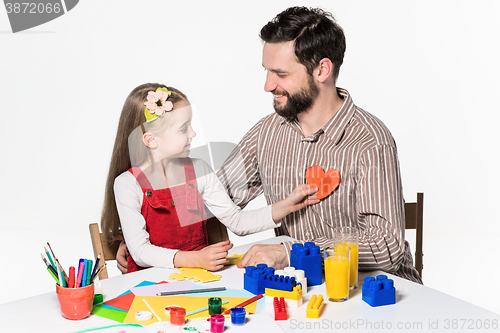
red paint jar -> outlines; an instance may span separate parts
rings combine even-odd
[[[170,320],[171,324],[176,325],[184,325],[185,323],[185,318],[186,312],[185,308],[179,307],[175,307],[170,309]]]

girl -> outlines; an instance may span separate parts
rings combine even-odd
[[[318,189],[301,184],[284,200],[257,210],[242,212],[231,200],[213,170],[202,160],[188,158],[191,140],[196,134],[191,127],[192,111],[187,97],[177,89],[158,84],[149,83],[137,87],[129,94],[122,109],[107,180],[101,226],[107,240],[111,242],[123,237],[130,253],[128,261],[128,272],[152,266],[169,268],[178,267],[199,267],[211,270],[221,269],[226,261],[227,252],[232,246],[229,240],[208,246],[204,205],[227,227],[238,236],[278,227],[283,216],[320,201],[314,194]]]

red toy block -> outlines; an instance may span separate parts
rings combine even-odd
[[[285,301],[283,297],[280,297],[278,300],[278,297],[274,297],[273,308],[274,306],[275,316],[275,320],[287,320],[287,314],[286,310]]]

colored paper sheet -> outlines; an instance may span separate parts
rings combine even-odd
[[[195,286],[193,282],[189,280],[183,281],[175,281],[168,283],[159,283],[154,285],[137,287],[131,289],[132,293],[137,296],[157,296],[157,293],[162,292],[174,291],[189,290]]]
[[[127,311],[115,310],[101,306],[103,305],[97,305],[99,306],[94,306],[91,312],[92,314],[109,319],[122,323],[123,323],[127,315]]]
[[[107,301],[102,305],[104,308],[115,309],[113,310],[120,309],[124,311],[128,311],[132,302],[134,298],[134,294],[129,290],[128,291],[113,299]],[[146,286],[157,285],[167,284],[169,282],[163,281],[157,283],[149,281],[143,281],[134,288]]]
[[[204,297],[243,297],[246,299],[244,300],[254,297],[255,295],[245,290],[233,289],[228,289],[224,291],[212,292],[208,292],[192,294],[189,296]],[[265,300],[264,296],[257,301],[257,305],[254,313],[260,312],[265,305]],[[205,287],[196,285],[192,289],[200,288],[200,289]]]
[[[137,296],[134,300],[126,317],[123,323],[136,323],[146,326],[159,321],[154,317],[148,321],[139,321],[135,319],[135,313],[139,311],[150,311],[146,304],[143,301],[144,298],[148,302],[159,317],[164,321],[170,321],[170,316],[164,313],[164,309],[166,306],[173,305],[177,305],[186,309],[186,313],[192,311],[208,306],[208,297],[171,296],[155,296],[153,297],[149,296],[141,297]],[[228,303],[222,305],[222,311],[229,309],[249,299],[245,297],[221,297],[223,301],[228,300]],[[186,317],[187,320],[202,320],[210,317],[208,309]],[[256,306],[256,302],[255,302],[245,307],[248,315],[249,314],[255,313]],[[230,319],[230,314],[226,316]]]

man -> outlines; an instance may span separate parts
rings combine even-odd
[[[274,113],[260,120],[241,140],[238,152],[234,152],[219,171],[218,175],[234,202],[242,207],[263,192],[269,204],[282,200],[299,184],[304,183],[307,167],[319,164],[324,170],[335,169],[340,172],[340,185],[319,203],[285,217],[275,234],[290,236],[299,242],[313,241],[323,249],[333,244],[333,228],[337,226],[359,227],[359,269],[364,270],[380,269],[419,283],[421,279],[412,264],[412,258],[408,243],[404,239],[404,204],[396,146],[392,135],[381,121],[355,105],[347,90],[335,87],[345,50],[345,39],[343,31],[330,14],[322,10],[294,6],[282,12],[262,28],[260,36],[264,42],[262,64],[267,71],[265,90],[274,94]],[[276,268],[288,266],[292,241],[279,245],[255,245],[244,255],[239,267],[264,263]]]

